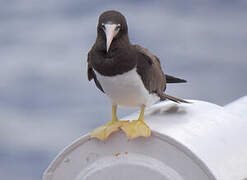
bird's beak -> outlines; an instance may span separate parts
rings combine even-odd
[[[118,32],[115,31],[117,30],[115,30],[117,26],[116,24],[105,24],[105,30],[104,30],[106,37],[106,51],[108,52],[109,49],[112,41],[114,37],[115,37]]]

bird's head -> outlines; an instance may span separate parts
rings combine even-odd
[[[125,35],[128,36],[128,30],[126,20],[124,16],[119,12],[118,11],[110,10],[111,11],[107,11],[101,14],[99,18],[97,30],[98,32],[98,36],[104,37],[105,43],[106,52],[108,52],[113,41],[122,37]]]

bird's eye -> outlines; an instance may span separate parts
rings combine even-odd
[[[107,29],[106,28],[104,23],[101,24],[103,25],[101,25],[103,30]]]
[[[120,29],[121,25],[119,24],[118,24],[115,29],[115,31],[121,30]]]

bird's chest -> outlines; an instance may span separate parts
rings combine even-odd
[[[143,105],[147,104],[148,101],[150,97],[150,95],[146,88],[145,88],[140,76],[139,75],[136,71],[136,68],[122,74],[113,76],[104,76],[100,74],[96,71],[97,78],[106,94],[111,98],[112,102],[123,106],[137,107]]]
[[[117,52],[106,54],[100,53],[97,51],[91,54],[91,63],[94,69],[99,73],[104,76],[114,76],[119,74],[123,74],[133,69],[136,65],[136,55],[129,51],[118,50]]]

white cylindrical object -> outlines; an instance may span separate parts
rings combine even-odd
[[[247,96],[243,96],[245,97],[242,97],[230,103],[225,106],[224,105],[224,109],[225,109],[229,112],[234,114],[240,116],[240,118],[246,119],[247,122]]]
[[[150,138],[145,138],[141,137],[133,140],[128,140],[124,133],[120,131],[113,134],[104,142],[94,139],[89,140],[87,135],[80,138],[63,150],[51,164],[44,174],[43,180],[96,180],[98,179],[117,180],[135,179],[139,178],[143,180],[153,179],[162,180],[244,180],[247,176],[247,136],[247,122],[243,119],[228,112],[222,107],[202,101],[193,101],[193,104],[178,104],[171,102],[163,102],[155,105],[145,111],[145,122],[149,125],[152,130],[152,134]],[[136,113],[124,118],[130,120],[137,119],[139,113]]]

